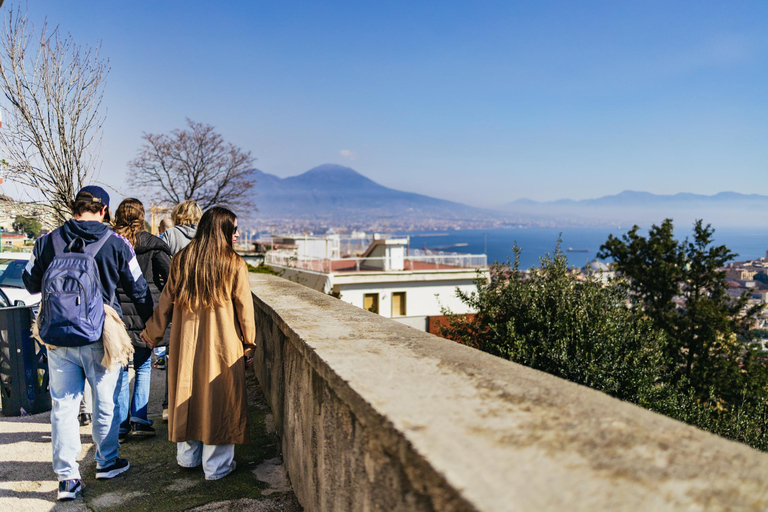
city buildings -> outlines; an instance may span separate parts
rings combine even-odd
[[[333,234],[320,237],[303,235],[272,237],[270,250],[265,254],[265,264],[278,271],[285,278],[337,297],[349,303],[424,331],[430,331],[429,324],[443,315],[446,308],[455,314],[469,314],[473,313],[457,296],[457,290],[468,293],[476,290],[476,279],[488,279],[486,255],[478,255],[417,250],[409,248],[409,238],[379,235],[367,238],[363,232],[352,237],[344,238]]]

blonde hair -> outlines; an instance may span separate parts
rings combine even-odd
[[[221,306],[231,300],[231,290],[241,259],[233,249],[232,242],[236,229],[235,225],[236,217],[230,210],[220,207],[212,207],[203,214],[194,237],[188,246],[172,258],[171,276],[173,276],[171,292],[176,306],[192,311],[198,307],[208,309]]]
[[[138,233],[145,231],[145,210],[143,205],[138,199],[132,198],[128,198],[122,201],[115,212],[115,217],[113,226],[113,230],[124,237],[130,242],[132,246],[136,247]]]
[[[194,200],[185,200],[177,205],[172,212],[172,220],[175,226],[186,225],[196,225],[200,220],[203,214],[202,210]]]

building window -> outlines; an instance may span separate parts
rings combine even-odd
[[[392,295],[392,317],[406,316],[406,292],[394,292]]]
[[[364,304],[363,306],[365,310],[375,313],[379,313],[379,293],[371,293],[369,294],[364,294]]]

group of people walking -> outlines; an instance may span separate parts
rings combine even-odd
[[[147,436],[156,433],[147,415],[152,348],[168,344],[166,402],[169,440],[177,443],[177,464],[187,468],[202,467],[206,480],[217,480],[235,471],[234,444],[248,443],[245,367],[252,361],[255,336],[254,314],[247,265],[233,249],[238,237],[237,216],[227,208],[213,207],[203,213],[193,200],[178,204],[172,215],[175,226],[165,231],[160,239],[145,230],[145,210],[139,199],[127,198],[117,208],[112,222],[107,191],[96,185],[82,188],[71,204],[72,218],[57,229],[38,239],[22,278],[29,293],[43,292],[37,329],[42,340],[48,346],[53,454],[53,468],[59,480],[58,500],[75,499],[84,489],[77,459],[81,449],[78,418],[80,402],[87,382],[92,390],[92,436],[95,448],[96,479],[110,479],[128,470],[131,464],[119,456],[119,441],[129,436]],[[125,344],[132,345],[132,362],[135,373],[134,390],[130,392]],[[95,283],[102,296],[96,305],[88,292],[89,274],[99,274]],[[87,336],[97,325],[98,335]]]

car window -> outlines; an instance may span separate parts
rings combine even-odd
[[[22,274],[27,264],[27,262],[23,260],[0,260],[0,269],[3,269],[0,275],[0,286],[7,286],[11,287],[24,288],[24,284],[22,278]]]
[[[0,307],[7,307],[11,306],[10,301],[6,295],[0,289]]]

